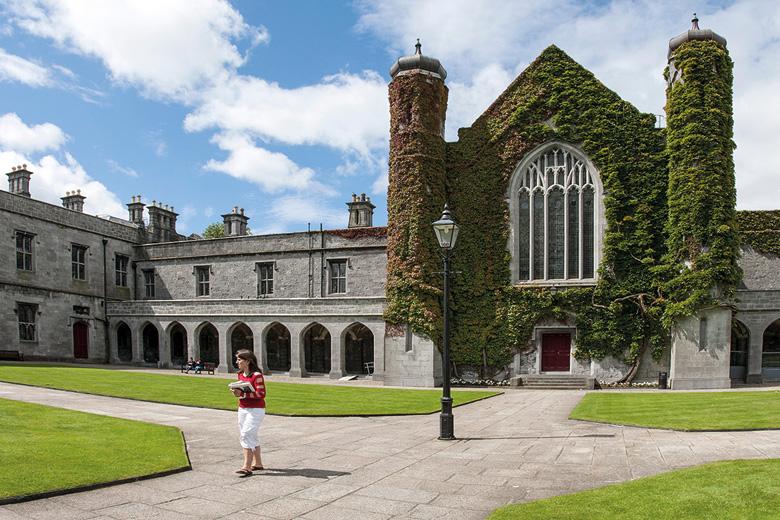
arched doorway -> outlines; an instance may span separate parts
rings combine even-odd
[[[773,379],[780,379],[780,318],[768,326],[763,333],[762,362],[762,375],[764,379],[772,380]]]
[[[360,374],[367,373],[366,368],[366,363],[373,363],[374,359],[374,337],[372,332],[363,324],[357,323],[349,327],[345,333],[345,371],[349,374]]]
[[[279,323],[276,323],[271,326],[266,335],[266,357],[268,370],[276,371],[289,372],[291,365],[291,355],[290,351],[291,347],[289,330],[283,325]]]
[[[238,351],[243,349],[253,351],[254,349],[253,334],[250,328],[245,323],[239,323],[234,328],[230,336],[231,348],[231,363],[234,368],[238,368],[235,362],[235,356]]]
[[[747,373],[747,361],[750,339],[749,330],[743,323],[737,320],[733,320],[731,332],[730,359],[730,378],[735,381],[744,381]]]
[[[329,373],[331,368],[330,350],[331,346],[331,336],[328,330],[320,324],[316,323],[308,328],[304,335],[304,345],[305,367],[306,372],[313,373]]]
[[[204,362],[214,363],[215,367],[219,365],[219,356],[218,333],[215,327],[212,324],[208,323],[201,328],[198,338],[199,354],[200,359]]]
[[[130,327],[122,321],[117,328],[117,356],[120,361],[124,362],[128,362],[132,361],[132,335]]]
[[[87,359],[89,356],[88,340],[89,332],[89,326],[85,321],[81,320],[74,323],[72,327],[73,339],[73,350],[75,359]]]
[[[187,338],[186,331],[182,325],[176,322],[170,329],[171,361],[174,366],[178,366],[183,364],[188,361],[187,348]]]
[[[146,363],[159,363],[159,334],[156,326],[150,323],[144,327],[142,334],[143,346],[143,361]]]

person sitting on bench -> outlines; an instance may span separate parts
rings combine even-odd
[[[188,374],[190,370],[194,370],[196,365],[196,363],[192,357],[190,357],[189,360],[186,365],[184,372]]]
[[[204,364],[201,359],[199,359],[195,362],[194,369],[194,373],[196,374],[200,374],[204,368]]]

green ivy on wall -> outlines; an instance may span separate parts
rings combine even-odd
[[[737,276],[732,191],[726,185],[730,178],[714,180],[715,169],[727,166],[733,180],[731,159],[730,64],[726,52],[705,42],[692,42],[677,49],[677,62],[685,80],[684,87],[670,89],[669,127],[683,119],[700,117],[699,111],[721,110],[722,114],[705,114],[703,124],[685,124],[668,137],[676,144],[667,149],[667,130],[656,128],[655,116],[639,112],[554,45],[547,48],[469,128],[459,130],[459,142],[445,144],[442,168],[435,163],[440,157],[427,154],[430,170],[418,168],[403,173],[403,183],[432,183],[444,171],[443,186],[454,216],[461,229],[453,260],[452,307],[452,360],[461,366],[479,367],[485,376],[508,365],[516,351],[529,347],[535,325],[545,319],[563,322],[577,320],[576,356],[582,359],[614,356],[636,366],[648,348],[657,359],[668,342],[668,317],[693,311],[706,300],[697,295],[691,300],[684,290],[689,287],[732,287]],[[554,287],[534,288],[509,285],[511,257],[507,249],[510,228],[507,186],[517,165],[529,152],[550,141],[561,141],[579,148],[596,167],[604,189],[605,230],[603,237],[597,285],[590,287]],[[438,341],[441,332],[439,302],[441,281],[415,272],[406,280],[388,275],[388,322],[411,323],[414,331]],[[417,258],[424,258],[423,270],[438,271],[437,247],[429,224],[438,217],[440,203],[420,222],[404,221],[388,227],[388,269],[413,255],[398,246],[409,242],[409,231],[431,236],[415,244]],[[707,197],[687,197],[672,193],[675,219],[670,225],[667,201],[670,155],[675,187],[690,176],[684,188],[706,189],[699,180],[721,187],[710,206],[700,207]],[[682,246],[690,244],[689,236],[709,245],[709,252],[696,255],[696,276],[678,275]],[[391,140],[391,174],[388,204],[420,203],[421,189],[405,193],[406,200],[394,195],[393,144]],[[689,88],[708,98],[701,109],[679,109],[680,104],[691,104]],[[718,157],[694,154],[689,159],[684,144],[688,138]],[[428,106],[418,98],[416,107],[432,112],[441,104],[435,96]],[[716,63],[717,78],[697,78]],[[687,226],[696,232],[683,238],[677,229]],[[704,53],[702,68],[695,64],[695,52]],[[394,104],[391,92],[391,110],[403,110],[405,103]],[[686,220],[685,211],[696,213]]]
[[[776,256],[780,256],[780,210],[772,211],[737,211],[737,217],[738,229],[742,243],[751,246],[755,251],[766,254],[771,254]]]
[[[673,52],[675,67],[681,71],[681,78],[667,88],[667,145],[669,156],[669,214],[667,252],[663,268],[659,269],[659,277],[665,280],[661,288],[668,302],[664,312],[664,323],[668,327],[679,317],[691,315],[701,308],[730,300],[741,278],[741,272],[738,265],[739,239],[736,223],[736,193],[733,162],[732,63],[726,49],[714,41],[688,41]]]

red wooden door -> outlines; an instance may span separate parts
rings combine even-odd
[[[542,335],[542,365],[541,369],[543,372],[552,371],[570,371],[570,348],[571,338],[569,333],[551,333]]]
[[[84,359],[88,358],[88,326],[84,321],[73,324],[73,336],[74,358],[80,359]]]

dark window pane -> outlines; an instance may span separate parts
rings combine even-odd
[[[544,279],[544,247],[545,243],[544,214],[544,208],[545,202],[543,193],[539,191],[533,193],[533,217],[534,221],[533,230],[533,241],[534,247],[533,264],[534,262],[533,273],[534,279]]]
[[[579,194],[577,190],[573,189],[568,191],[568,278],[579,278]]]
[[[582,278],[594,278],[594,239],[595,235],[594,230],[594,194],[592,189],[585,189],[583,192],[583,270]]]
[[[562,279],[564,274],[564,198],[562,190],[554,189],[548,195],[548,279]]]
[[[530,249],[530,197],[528,192],[524,191],[519,194],[519,217],[518,228],[519,256],[519,279],[525,281],[530,279],[530,261],[529,257]]]

